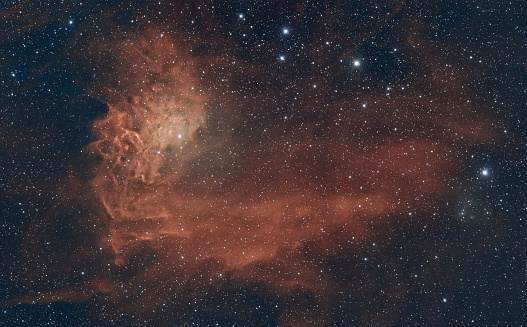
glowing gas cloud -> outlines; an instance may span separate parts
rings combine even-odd
[[[353,288],[351,279],[357,272],[357,261],[391,247],[399,225],[408,224],[434,229],[441,225],[456,169],[460,162],[459,144],[481,138],[484,123],[455,120],[443,104],[429,95],[415,99],[406,95],[372,94],[361,101],[368,103],[368,110],[361,110],[362,102],[348,100],[327,103],[322,119],[294,121],[294,116],[303,114],[303,107],[289,118],[267,121],[238,137],[236,129],[243,130],[243,125],[235,125],[235,132],[219,133],[223,126],[211,127],[212,122],[239,121],[236,117],[220,117],[225,111],[216,112],[208,102],[215,92],[204,94],[199,65],[177,41],[159,31],[148,31],[146,36],[114,45],[117,67],[127,72],[124,82],[117,83],[123,89],[110,92],[99,89],[107,100],[109,111],[92,125],[98,139],[86,148],[99,159],[89,190],[101,204],[98,216],[107,221],[108,234],[101,234],[98,245],[113,256],[111,264],[118,270],[134,266],[134,278],[97,278],[92,282],[107,295],[101,299],[116,307],[111,312],[134,312],[154,320],[162,316],[148,314],[169,306],[176,312],[191,298],[200,301],[244,285],[285,306],[278,320],[280,325],[288,326],[315,319],[322,325],[331,323],[330,313],[336,290]],[[342,271],[330,272],[326,263],[343,261]],[[246,139],[251,133],[260,134],[258,141]],[[230,104],[243,107],[246,103],[230,99]],[[305,316],[312,309],[318,318]],[[462,108],[459,115],[468,113],[471,108]]]
[[[491,144],[497,140],[489,120],[478,114],[470,92],[463,88],[468,79],[455,67],[446,65],[438,54],[441,46],[412,34],[401,36],[406,60],[419,67],[404,80],[385,86],[365,86],[360,70],[366,70],[371,63],[353,65],[352,57],[327,50],[327,60],[320,57],[319,44],[302,51],[306,64],[287,70],[288,60],[251,61],[237,53],[232,41],[217,21],[200,22],[202,36],[180,32],[188,27],[183,14],[166,14],[175,21],[119,30],[103,37],[87,28],[74,36],[68,58],[78,67],[77,82],[90,97],[107,105],[107,111],[91,123],[92,141],[69,171],[69,180],[57,192],[59,199],[40,222],[33,224],[26,237],[22,262],[38,262],[33,266],[25,265],[17,274],[17,284],[26,285],[32,280],[41,280],[38,294],[21,292],[7,300],[7,304],[62,301],[84,301],[95,321],[103,325],[181,326],[238,320],[243,325],[257,325],[256,321],[283,326],[331,326],[336,320],[375,325],[396,325],[410,284],[408,268],[400,262],[406,252],[432,242],[423,235],[433,235],[448,225],[460,184],[457,178],[466,159],[466,149],[479,144]],[[343,68],[314,68],[315,58],[320,66],[333,57],[352,61]],[[69,232],[51,237],[58,225],[76,233],[68,244]],[[417,262],[425,262],[431,254],[417,251]],[[45,281],[52,278],[62,281],[60,286]],[[292,23],[289,38],[298,30]],[[357,77],[353,84],[344,74]],[[416,23],[409,18],[402,26]],[[359,35],[372,36],[368,29]],[[330,72],[322,79],[320,71]]]
[[[108,113],[93,124],[98,140],[88,146],[88,150],[101,158],[96,177],[90,183],[93,191],[101,200],[110,221],[111,236],[108,240],[117,256],[116,262],[124,264],[120,255],[128,239],[132,242],[146,240],[160,236],[164,231],[134,231],[129,229],[133,223],[163,225],[174,220],[178,210],[174,205],[183,201],[175,192],[174,185],[187,174],[187,163],[199,152],[197,134],[204,123],[206,98],[198,89],[192,62],[185,61],[183,50],[178,48],[174,41],[156,31],[155,41],[143,36],[135,41],[123,42],[113,46],[118,50],[116,56],[121,68],[127,71],[126,81],[116,83],[125,89],[127,93],[116,91],[108,96]],[[165,230],[169,234],[181,235],[178,229]]]

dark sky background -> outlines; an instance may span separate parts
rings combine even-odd
[[[517,326],[527,323],[527,150],[527,7],[524,1],[131,1],[21,1],[0,3],[0,290],[0,326]]]

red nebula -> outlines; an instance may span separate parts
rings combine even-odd
[[[397,322],[398,308],[407,291],[403,278],[390,272],[399,266],[393,254],[404,231],[437,230],[442,228],[464,156],[463,147],[493,141],[487,132],[491,125],[475,116],[464,94],[455,94],[456,112],[442,94],[462,81],[459,75],[447,86],[440,83],[451,71],[438,71],[426,82],[438,88],[435,92],[424,92],[418,82],[399,93],[373,92],[359,100],[349,95],[337,100],[313,98],[309,89],[302,94],[307,100],[284,119],[277,114],[268,120],[257,120],[255,112],[271,111],[270,99],[279,98],[279,91],[253,92],[251,99],[240,97],[235,83],[223,85],[215,72],[222,70],[232,80],[241,80],[258,71],[257,79],[272,78],[246,62],[241,70],[227,57],[192,54],[190,45],[173,34],[152,27],[130,36],[90,40],[83,56],[100,64],[95,71],[105,77],[85,88],[88,93],[108,105],[108,112],[93,123],[94,141],[86,147],[88,168],[73,167],[69,186],[63,187],[63,199],[29,235],[46,235],[53,225],[67,221],[77,231],[87,231],[86,238],[71,247],[71,253],[55,262],[78,262],[62,273],[67,276],[78,270],[88,271],[87,277],[65,287],[19,298],[14,302],[88,301],[97,320],[118,324],[185,325],[185,319],[196,308],[217,315],[228,314],[210,304],[233,291],[246,290],[278,306],[277,321],[280,326],[299,326],[313,321],[319,326],[330,326],[334,308],[348,299],[361,309],[360,298],[376,299],[377,295],[364,293],[363,284],[383,294],[383,300],[374,304],[378,316],[363,314],[361,321]],[[374,274],[381,275],[384,284],[374,285]],[[40,272],[36,272],[26,279],[38,279]],[[362,109],[362,103],[368,103],[367,111]]]
[[[92,125],[98,139],[87,147],[89,152],[98,158],[95,174],[89,182],[89,191],[100,204],[97,214],[106,226],[97,244],[112,256],[110,270],[133,270],[133,275],[96,276],[92,281],[94,291],[103,293],[96,299],[115,309],[105,312],[132,312],[156,320],[151,314],[168,306],[185,306],[189,300],[200,301],[217,292],[248,286],[288,307],[280,317],[280,325],[300,324],[299,320],[315,319],[322,325],[331,324],[330,309],[336,290],[352,288],[348,279],[358,272],[353,260],[391,245],[398,226],[409,223],[438,229],[441,209],[450,198],[451,180],[458,170],[461,156],[456,135],[466,135],[466,139],[473,140],[483,134],[484,124],[467,127],[468,122],[453,121],[442,104],[429,97],[416,101],[404,95],[390,97],[372,94],[368,111],[354,110],[361,105],[353,100],[328,104],[322,120],[283,122],[258,127],[268,135],[252,141],[211,123],[224,120],[227,126],[237,126],[239,119],[230,110],[215,112],[210,100],[218,94],[204,92],[198,77],[201,73],[198,60],[189,57],[187,49],[168,35],[159,38],[161,31],[149,31],[146,36],[109,46],[119,71],[127,72],[117,83],[121,89],[99,90],[107,100],[109,111]],[[349,262],[338,272],[329,271],[325,262]],[[310,307],[317,308],[319,318],[305,316]],[[313,297],[312,302],[302,304],[306,297]],[[405,292],[395,288],[398,298]],[[297,291],[303,296],[291,298]]]

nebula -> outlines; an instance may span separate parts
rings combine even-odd
[[[346,60],[386,23],[399,15],[404,2],[387,9],[387,18],[375,20],[360,30],[353,46],[319,57],[316,46],[302,51],[306,63],[316,59],[318,68],[304,71],[303,63],[293,69],[242,58],[218,20],[200,21],[202,32],[193,38],[187,34],[185,15],[159,5],[160,12],[177,23],[146,23],[143,27],[123,28],[105,17],[109,9],[71,38],[66,56],[76,70],[74,79],[92,99],[104,104],[108,110],[90,123],[93,138],[70,167],[51,209],[27,231],[14,284],[26,286],[2,305],[58,301],[86,303],[93,321],[100,325],[171,325],[178,326],[220,324],[299,326],[333,326],[339,321],[364,325],[396,325],[404,312],[401,308],[412,285],[409,279],[415,269],[400,261],[409,253],[414,253],[416,266],[433,257],[428,250],[434,238],[451,225],[462,183],[459,179],[473,146],[492,146],[502,141],[490,118],[473,100],[474,92],[463,87],[472,79],[440,54],[445,44],[428,41],[422,34],[400,31],[406,59],[416,67],[406,80],[380,86],[359,75],[351,82],[341,74],[353,74],[351,63],[343,73],[332,62]],[[408,15],[398,25],[427,26]],[[107,35],[93,32],[98,23]],[[144,15],[143,22],[155,19]]]

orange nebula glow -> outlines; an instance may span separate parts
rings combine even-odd
[[[94,278],[91,283],[111,303],[119,303],[119,312],[128,310],[138,312],[162,309],[167,302],[204,297],[215,289],[222,289],[234,284],[265,285],[265,295],[287,302],[292,293],[301,290],[315,295],[321,313],[321,326],[329,321],[322,303],[330,303],[335,289],[351,287],[337,280],[321,263],[345,257],[355,258],[377,246],[389,246],[391,231],[406,223],[435,226],[452,187],[448,182],[456,173],[460,155],[455,145],[456,137],[445,134],[464,134],[463,124],[452,125],[451,119],[441,119],[446,110],[426,99],[409,105],[411,99],[401,96],[381,101],[373,101],[367,113],[352,109],[359,105],[354,101],[333,104],[327,108],[325,120],[265,126],[269,137],[253,143],[226,132],[217,138],[208,123],[219,114],[212,110],[198,77],[202,73],[176,41],[167,36],[153,38],[161,32],[150,32],[148,37],[113,45],[120,67],[131,74],[117,84],[122,90],[103,91],[110,111],[92,125],[98,139],[87,147],[99,160],[95,176],[90,182],[90,190],[102,204],[97,216],[104,217],[108,231],[99,238],[99,245],[113,255],[113,263],[117,271],[140,263],[132,278],[112,277]],[[283,326],[298,323],[294,310],[280,318]],[[466,134],[467,140],[481,137]],[[235,122],[237,117],[223,117]],[[186,293],[181,300],[173,298]],[[354,274],[354,267],[345,274]]]
[[[92,70],[102,77],[84,85],[87,93],[106,104],[109,112],[92,122],[94,141],[86,147],[88,168],[72,167],[70,184],[61,190],[64,197],[29,234],[25,246],[32,247],[37,235],[53,230],[49,226],[65,221],[76,229],[91,232],[89,240],[72,246],[75,252],[55,262],[78,262],[64,276],[89,269],[88,276],[67,288],[20,297],[17,302],[88,301],[100,321],[113,319],[123,325],[143,320],[159,326],[167,322],[161,312],[169,310],[175,321],[200,305],[207,313],[210,297],[245,288],[280,305],[279,326],[301,326],[307,320],[319,326],[331,326],[332,308],[347,293],[358,304],[365,295],[355,279],[372,284],[370,274],[381,274],[387,285],[371,286],[386,297],[376,317],[363,316],[361,321],[396,321],[400,300],[406,295],[402,277],[388,272],[399,267],[395,256],[390,256],[372,272],[364,267],[364,262],[399,248],[399,239],[405,230],[439,230],[448,214],[464,156],[463,149],[474,143],[493,143],[490,123],[476,114],[465,93],[455,91],[463,78],[457,71],[426,71],[427,83],[417,80],[403,92],[371,91],[362,98],[344,94],[338,101],[329,97],[312,98],[311,88],[294,90],[293,98],[303,98],[286,119],[274,113],[259,121],[254,113],[272,112],[284,93],[270,88],[258,93],[274,75],[256,64],[235,61],[212,51],[195,54],[185,40],[155,27],[108,39],[89,39],[84,59],[99,64]],[[257,87],[243,96],[235,81],[255,78]],[[82,259],[93,256],[102,264],[92,269]],[[442,85],[443,75],[456,76],[449,84]],[[441,95],[452,91],[454,106]],[[46,259],[23,259],[40,264]],[[424,83],[436,89],[423,92]],[[220,80],[218,70],[228,77]],[[38,279],[38,272],[26,279]],[[424,51],[423,45],[411,51]]]

